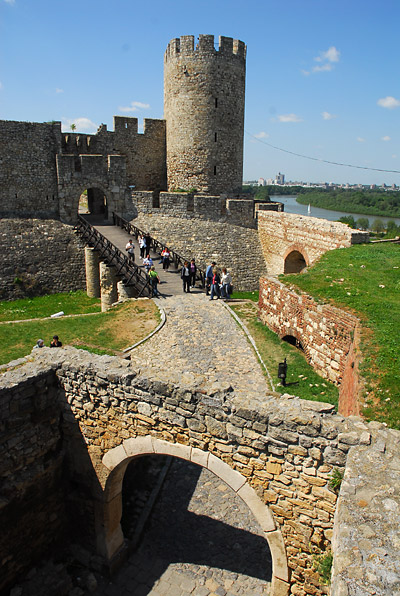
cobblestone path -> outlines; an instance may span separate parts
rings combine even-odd
[[[219,300],[210,301],[204,293],[194,293],[157,299],[156,301],[166,312],[166,325],[148,341],[131,352],[132,367],[139,368],[144,376],[147,371],[159,379],[168,382],[184,384],[214,393],[232,386],[235,396],[244,399],[262,399],[268,388],[267,383],[255,354],[246,337],[235,321]]]
[[[231,489],[211,473],[187,462],[174,460],[155,507],[141,546],[112,582],[99,585],[95,596],[236,596],[240,595],[257,596],[269,594],[272,568],[268,546],[259,527],[247,507]]]

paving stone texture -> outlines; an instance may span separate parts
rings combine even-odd
[[[209,471],[184,461],[174,460],[154,510],[143,541],[137,552],[132,555],[128,563],[112,581],[99,584],[94,596],[119,596],[123,594],[131,596],[232,596],[245,595],[260,596],[270,594],[271,562],[268,546],[257,523],[244,503],[229,487]]]

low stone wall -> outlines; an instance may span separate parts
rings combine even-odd
[[[393,593],[398,589],[398,577],[395,573],[400,547],[396,525],[389,526],[400,507],[398,451],[400,432],[386,430],[383,425],[335,415],[331,405],[271,394],[249,401],[221,388],[209,396],[195,387],[177,386],[138,374],[127,361],[107,356],[100,357],[70,348],[55,350],[44,348],[25,359],[25,365],[8,372],[0,380],[0,413],[4,432],[2,470],[2,519],[11,532],[1,546],[2,561],[8,561],[10,572],[18,570],[17,540],[25,542],[21,550],[50,541],[60,530],[60,523],[53,513],[53,489],[50,485],[46,495],[40,492],[42,508],[46,497],[46,515],[38,515],[35,536],[17,531],[16,521],[21,515],[17,498],[21,489],[42,481],[45,471],[52,470],[59,464],[60,431],[57,423],[59,410],[63,411],[63,444],[66,456],[65,479],[73,479],[73,492],[67,490],[72,518],[78,523],[81,541],[96,547],[107,560],[115,554],[123,540],[120,524],[122,510],[120,488],[129,460],[144,453],[167,453],[202,465],[226,480],[258,516],[273,557],[273,595],[317,596],[328,592],[313,567],[315,557],[329,549],[334,534],[334,568],[332,596]],[[337,494],[329,485],[333,468],[346,472],[334,523]],[[394,588],[385,592],[381,586]]]
[[[0,272],[0,300],[12,300],[23,297],[52,293],[72,291],[85,288],[85,270],[83,246],[74,232],[72,227],[55,220],[21,219],[1,219],[0,224],[0,249],[2,264]]]
[[[141,215],[131,222],[141,229],[149,232],[151,236],[168,246],[179,254],[189,259],[195,258],[199,267],[204,268],[214,260],[219,267],[226,267],[232,273],[234,289],[253,291],[258,289],[260,276],[266,273],[265,265],[258,237],[257,231],[224,223],[210,222],[198,220],[184,220],[174,217],[147,215]]]
[[[6,374],[0,381],[0,525],[0,557],[1,563],[0,592],[30,566],[36,563],[46,552],[52,544],[59,544],[65,534],[67,526],[64,499],[62,463],[63,455],[61,448],[62,440],[60,425],[59,387],[53,369],[44,365],[26,376],[23,372]]]
[[[211,196],[203,194],[176,192],[164,192],[156,193],[148,191],[132,191],[131,196],[132,207],[127,207],[128,212],[143,214],[149,214],[166,216],[192,220],[197,219],[215,222],[228,223],[234,225],[253,229],[257,229],[257,211],[264,209],[274,211],[281,211],[283,207],[282,203],[255,201],[251,198],[246,198],[240,195],[231,197],[223,195],[219,196]]]
[[[344,479],[342,483],[335,516],[334,532],[332,545],[334,554],[331,591],[331,596],[363,596],[370,595],[383,596],[396,595],[400,593],[399,557],[400,553],[400,468],[399,463],[400,441],[400,432],[384,428],[380,423],[370,423],[369,427],[380,437],[370,445],[351,449],[348,455]]]
[[[327,251],[369,241],[369,233],[353,230],[344,224],[305,216],[259,210],[258,215],[258,229],[263,252],[270,276],[285,273],[285,259],[294,251],[300,252],[307,266],[314,264],[322,254]]]
[[[319,304],[311,296],[304,294],[298,294],[274,278],[269,277],[260,279],[259,314],[261,321],[282,338],[286,336],[291,336],[295,338],[301,343],[308,361],[319,374],[339,386],[348,368],[354,370],[354,356],[350,358],[355,335],[359,327],[359,322],[356,317],[340,309],[327,304]]]

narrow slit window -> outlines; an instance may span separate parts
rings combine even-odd
[[[215,98],[215,108],[219,107],[218,106],[218,98]]]
[[[217,173],[217,166],[214,166],[214,175],[218,174]]]
[[[215,138],[214,139],[216,143],[217,141],[217,132],[215,132]]]

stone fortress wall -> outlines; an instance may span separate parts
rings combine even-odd
[[[167,122],[167,156],[168,190],[180,189],[189,190],[193,188],[210,195],[240,190],[242,183],[246,52],[246,47],[243,42],[226,37],[219,36],[219,49],[214,49],[214,35],[199,35],[198,45],[194,48],[194,36],[184,36],[172,40],[168,45],[164,58],[164,116]]]
[[[70,348],[55,351],[46,348],[24,359],[25,363],[3,375],[0,381],[2,474],[1,497],[2,536],[3,582],[9,581],[31,563],[33,552],[25,536],[36,531],[37,555],[65,530],[65,510],[69,511],[69,525],[80,528],[81,540],[95,548],[106,561],[111,561],[123,544],[121,487],[126,466],[134,458],[146,454],[168,454],[191,461],[209,469],[233,488],[249,507],[261,525],[271,550],[273,562],[272,596],[281,596],[290,593],[298,596],[327,594],[313,567],[314,555],[327,547],[334,536],[334,569],[331,596],[394,593],[400,588],[396,569],[400,549],[395,530],[400,501],[398,455],[400,432],[388,430],[379,423],[366,424],[357,418],[344,418],[335,414],[330,405],[283,396],[267,395],[252,403],[224,392],[210,396],[184,386],[176,386],[138,375],[126,361],[111,357],[100,357]],[[42,484],[47,489],[51,515],[44,516],[37,500],[30,501]],[[346,471],[339,497],[329,485],[329,478],[333,468]],[[25,533],[20,533],[12,519],[16,505],[25,513]],[[65,502],[59,498],[59,470],[63,472]],[[45,533],[38,527],[44,523]]]
[[[83,246],[71,227],[55,220],[21,219],[0,219],[0,251],[1,257],[0,280],[0,300],[14,300],[22,297],[80,290],[85,288],[85,260]]]

